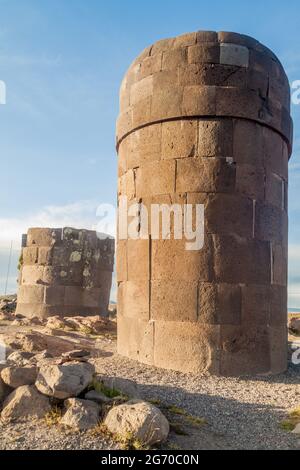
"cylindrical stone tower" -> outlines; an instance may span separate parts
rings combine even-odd
[[[236,375],[278,373],[287,369],[287,199],[288,163],[292,148],[292,122],[290,116],[290,91],[287,77],[278,59],[269,49],[250,37],[228,32],[199,32],[160,41],[149,47],[134,61],[122,83],[120,98],[120,114],[117,125],[117,145],[119,157],[119,196],[127,196],[130,202],[142,203],[148,208],[153,204],[204,204],[205,232],[204,247],[196,252],[185,250],[186,240],[162,239],[131,239],[118,241],[117,262],[118,298],[118,350],[121,354],[148,364],[184,372]]]
[[[110,238],[99,239],[95,231],[66,228],[61,229],[39,228],[31,228],[23,239],[23,245],[20,266],[19,288],[17,302],[17,313],[30,317],[38,316],[45,317],[56,315],[62,316],[83,315],[107,315],[112,279],[112,275],[114,260],[114,240]]]

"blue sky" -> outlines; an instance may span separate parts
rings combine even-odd
[[[95,209],[98,203],[115,203],[116,187],[115,120],[118,113],[118,91],[121,80],[130,63],[142,49],[158,39],[200,29],[235,31],[251,35],[268,46],[278,55],[286,69],[291,82],[300,78],[299,28],[300,24],[298,2],[291,0],[287,3],[280,1],[245,1],[153,0],[148,2],[112,0],[108,2],[99,0],[0,0],[0,79],[7,84],[7,104],[0,107],[0,154],[1,158],[0,211],[0,294],[3,290],[7,261],[7,248],[12,238],[17,249],[19,234],[31,225],[90,225],[95,223]],[[297,158],[300,151],[300,106],[292,105],[295,128],[295,143],[293,156],[290,163],[290,295],[289,302],[291,307],[300,307],[300,163]],[[10,290],[15,290],[15,270],[11,269]],[[17,255],[15,251],[13,265]]]

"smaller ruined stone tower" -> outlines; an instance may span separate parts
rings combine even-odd
[[[108,238],[98,238],[96,231],[67,228],[60,229],[42,228],[30,228],[27,235],[23,236],[17,308],[17,313],[30,317],[38,316],[45,317],[56,315],[62,316],[107,314],[112,278],[114,259],[114,239]]]

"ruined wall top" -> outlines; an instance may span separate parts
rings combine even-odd
[[[281,134],[287,143],[291,155],[293,128],[290,112],[290,89],[288,79],[280,62],[273,52],[251,37],[231,32],[221,32],[199,31],[168,39],[164,39],[146,48],[131,65],[122,82],[120,93],[120,113],[117,124],[117,147],[126,136],[135,130],[154,123],[169,120],[211,116],[244,118],[266,125]]]

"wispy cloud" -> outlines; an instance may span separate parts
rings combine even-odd
[[[18,218],[0,218],[0,247],[8,247],[11,239],[15,245],[20,245],[21,238],[22,234],[27,232],[28,228],[33,227],[58,227],[71,226],[75,228],[82,228],[96,230],[105,232],[110,235],[114,235],[115,227],[115,219],[114,208],[111,206],[102,206],[96,201],[84,200],[86,201],[78,201],[71,204],[63,205],[49,205],[34,213],[30,213]]]

